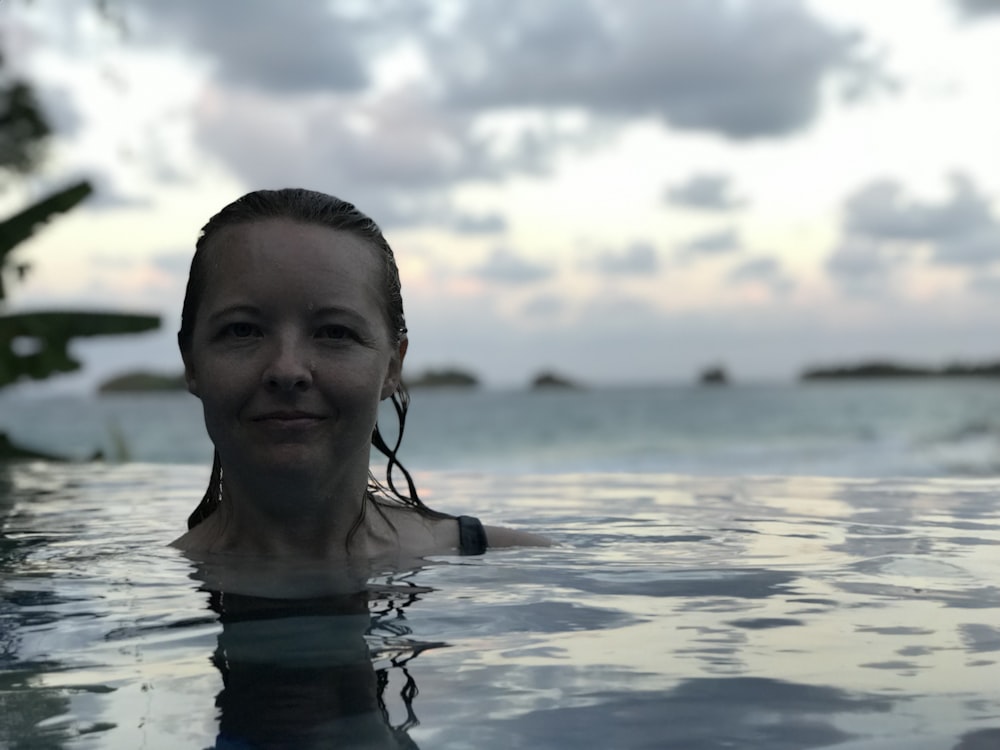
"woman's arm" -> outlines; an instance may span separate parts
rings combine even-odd
[[[511,547],[518,546],[553,546],[553,542],[545,537],[525,531],[495,526],[484,526],[489,548]]]

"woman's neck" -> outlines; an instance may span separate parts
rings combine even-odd
[[[270,557],[326,559],[366,553],[365,549],[353,549],[357,545],[366,545],[365,524],[358,528],[359,520],[366,516],[367,475],[318,480],[310,476],[287,476],[249,477],[227,472],[223,469],[221,506],[203,523],[205,538],[212,551]]]

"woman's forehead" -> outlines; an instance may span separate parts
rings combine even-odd
[[[268,292],[307,293],[326,297],[356,294],[381,296],[382,271],[376,249],[368,242],[350,233],[318,225],[279,219],[268,220],[225,227],[210,238],[205,249],[205,296],[211,296],[215,292],[239,293]]]
[[[223,248],[250,250],[286,251],[305,250],[349,250],[372,260],[378,251],[371,242],[349,231],[338,229],[321,224],[280,217],[273,217],[223,226],[205,239],[206,252],[214,253]]]
[[[376,248],[369,242],[349,232],[320,225],[281,219],[268,219],[249,223],[242,223],[222,228],[207,241],[205,250],[208,269],[226,267],[230,270],[265,268],[364,274],[380,272],[381,268]]]

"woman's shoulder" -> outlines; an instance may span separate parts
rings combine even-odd
[[[187,553],[201,551],[208,547],[211,536],[209,532],[209,528],[212,524],[208,523],[206,518],[206,520],[185,532],[180,536],[172,541],[169,545]]]
[[[552,542],[545,537],[524,531],[499,526],[485,525],[477,517],[468,515],[427,517],[415,510],[405,509],[400,515],[411,523],[415,522],[433,537],[433,546],[441,550],[456,550],[461,554],[471,555],[480,554],[488,548],[499,548],[519,546],[552,546]],[[403,519],[397,516],[396,523]]]

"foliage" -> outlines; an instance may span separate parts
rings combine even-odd
[[[0,79],[0,168],[20,174],[30,173],[38,164],[42,156],[42,150],[50,131],[49,127],[28,84],[21,81]],[[0,52],[0,69],[2,69],[3,57]]]
[[[81,364],[71,357],[67,346],[74,337],[135,333],[157,328],[160,322],[157,316],[87,311],[48,311],[0,315],[0,387],[14,382],[23,377],[43,379],[57,373],[75,371]],[[11,251],[30,237],[54,216],[72,209],[92,192],[92,187],[84,180],[53,193],[0,223],[0,300],[4,299],[3,272],[10,263]],[[21,264],[17,269],[19,277],[23,277],[26,266]]]
[[[68,345],[71,339],[78,337],[135,333],[156,329],[160,324],[159,316],[86,311],[74,312],[54,312],[46,311],[0,316],[0,387],[22,378],[43,379],[57,373],[69,372],[79,369],[80,363],[69,354]]]
[[[129,314],[107,311],[71,311],[67,310],[0,314],[0,389],[23,378],[44,379],[56,374],[79,369],[80,363],[69,354],[69,341],[78,337],[135,333],[158,328],[160,316]],[[51,131],[28,83],[12,79],[3,73],[3,55],[0,51],[0,178],[31,174],[40,164]],[[80,181],[55,191],[0,222],[0,313],[7,297],[5,282],[12,274],[22,281],[30,265],[13,261],[13,252],[54,217],[73,209],[94,191],[89,182]],[[22,450],[0,437],[0,458],[20,455]]]
[[[81,181],[50,195],[0,223],[0,301],[5,300],[5,289],[3,281],[3,272],[11,261],[8,256],[17,246],[31,237],[40,226],[44,224],[56,214],[68,211],[92,193],[92,187],[87,181]],[[19,280],[23,279],[29,267],[26,263],[15,266]]]

